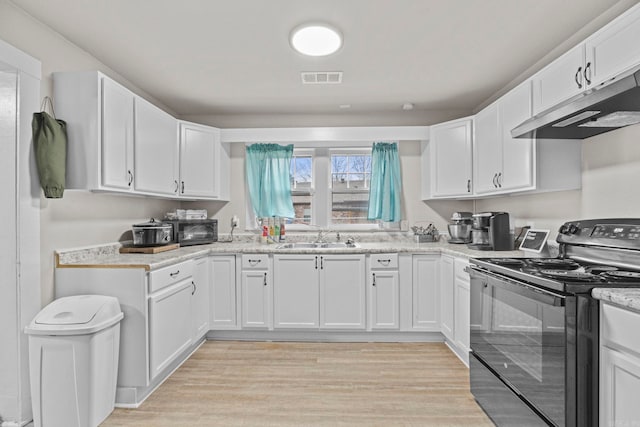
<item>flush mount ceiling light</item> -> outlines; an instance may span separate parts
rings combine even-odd
[[[342,37],[338,30],[326,24],[305,24],[296,28],[291,32],[290,39],[290,43],[293,48],[300,53],[310,56],[325,56],[336,52],[342,45]]]

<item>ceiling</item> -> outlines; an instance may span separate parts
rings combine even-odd
[[[435,110],[474,109],[585,25],[614,5],[618,0],[294,0],[55,0],[12,0],[15,4],[97,58],[109,67],[180,115],[233,114],[337,114],[398,112],[404,103],[413,103],[416,110]],[[340,29],[344,36],[344,45],[340,51],[328,57],[305,57],[292,50],[288,42],[289,33],[295,26],[308,21],[324,21]],[[301,71],[343,71],[343,83],[339,85],[301,85]],[[350,104],[350,109],[339,109],[340,104]]]

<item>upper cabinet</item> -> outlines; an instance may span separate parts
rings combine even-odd
[[[422,179],[423,199],[436,198],[455,198],[473,195],[472,174],[472,150],[473,116],[431,126],[430,133],[430,140],[423,144],[422,161]]]
[[[534,100],[533,114],[537,114],[587,90],[592,89],[608,81],[622,73],[640,64],[640,44],[636,41],[640,40],[640,6],[636,6],[610,23],[583,42],[566,53],[533,76]]]
[[[525,82],[477,114],[475,120],[474,151],[474,184],[475,194],[479,195],[491,193],[535,189],[535,180],[534,141],[530,139],[516,139],[511,137],[510,130],[531,116],[531,87],[529,82]]]
[[[95,191],[122,192],[171,198],[229,200],[229,144],[220,144],[220,129],[183,122],[179,131],[177,119],[97,71],[54,73],[54,94],[55,108],[59,118],[66,121],[68,137],[66,185],[68,189],[85,189]]]
[[[223,178],[229,174],[229,144],[221,144],[220,139],[220,129],[209,127],[187,122],[180,122],[180,174],[179,191],[181,196],[223,199],[228,199],[229,189],[229,180]]]

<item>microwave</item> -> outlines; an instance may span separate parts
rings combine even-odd
[[[191,219],[189,220],[164,220],[164,222],[171,223],[173,227],[173,242],[178,243],[182,246],[186,246],[212,243],[218,241],[218,221],[215,219]]]

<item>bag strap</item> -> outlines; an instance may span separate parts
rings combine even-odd
[[[41,112],[46,112],[47,106],[50,108],[51,114],[54,119],[56,119],[56,117],[54,109],[52,100],[49,96],[45,96],[42,101],[41,108]]]

